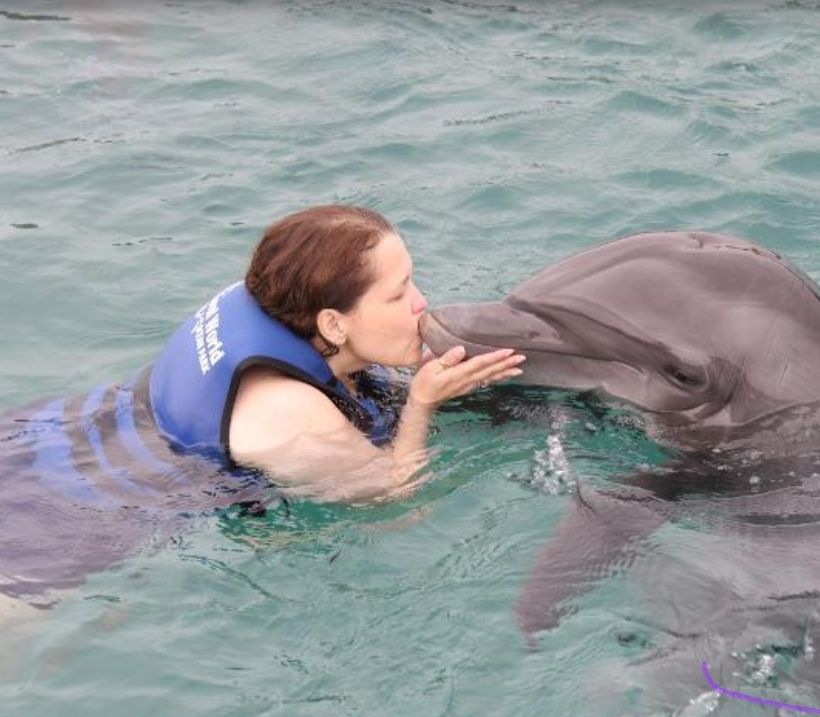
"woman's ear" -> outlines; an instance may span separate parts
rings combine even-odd
[[[343,345],[346,341],[347,337],[343,318],[339,312],[333,309],[321,309],[317,315],[316,324],[319,335],[326,341],[334,345],[339,346]]]

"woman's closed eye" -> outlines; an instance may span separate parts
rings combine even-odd
[[[401,283],[397,289],[397,293],[394,293],[389,300],[391,302],[395,302],[399,301],[405,297],[407,293],[410,282],[410,278],[408,277]]]

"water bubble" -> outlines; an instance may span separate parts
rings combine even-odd
[[[705,717],[713,712],[719,706],[719,693],[715,691],[709,691],[701,694],[697,697],[690,700],[689,704],[673,713],[673,717]]]
[[[563,494],[569,491],[576,484],[571,474],[569,462],[560,439],[557,435],[550,435],[547,439],[547,448],[534,452],[531,479],[531,484],[551,494]]]
[[[775,676],[777,664],[774,656],[770,654],[761,654],[757,662],[757,667],[753,675],[757,680],[759,682],[766,682],[774,678]]]
[[[788,666],[792,661],[801,657],[812,659],[814,648],[809,639],[803,638],[800,643],[789,643],[765,645],[756,644],[753,649],[746,652],[738,652],[731,655],[738,660],[741,671],[738,676],[748,683],[760,687],[777,687],[781,673],[784,669],[788,672]]]
[[[813,661],[815,654],[815,650],[812,637],[807,633],[804,639],[803,652],[804,658],[808,661]]]

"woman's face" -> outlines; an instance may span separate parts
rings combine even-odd
[[[347,341],[344,346],[363,364],[376,363],[389,366],[405,366],[419,363],[422,355],[422,341],[419,331],[419,319],[428,304],[413,282],[412,274],[413,268],[412,260],[400,236],[390,233],[382,237],[370,252],[368,257],[375,281],[345,317]]]

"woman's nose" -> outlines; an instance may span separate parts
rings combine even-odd
[[[411,305],[412,306],[412,310],[415,315],[418,315],[424,312],[428,305],[428,303],[426,299],[421,293],[415,285],[414,286],[415,296]]]

